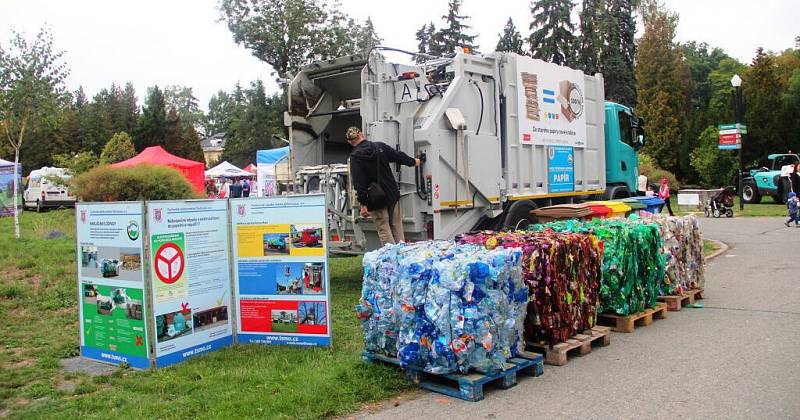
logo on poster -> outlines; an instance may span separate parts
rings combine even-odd
[[[87,214],[86,210],[81,210],[80,213],[80,219],[82,223],[86,223],[87,218]]]
[[[154,268],[157,276],[164,284],[171,284],[177,282],[183,273],[185,266],[185,258],[181,249],[175,243],[169,242],[161,246],[156,253],[156,262]]]
[[[137,223],[134,221],[132,219],[127,227],[127,234],[130,240],[134,240],[134,241],[139,238],[139,227]]]
[[[155,208],[157,209],[154,209],[154,217],[157,222],[161,222],[163,219],[163,210],[159,208]]]
[[[238,215],[242,217],[245,216],[246,212],[246,206],[244,205],[237,205],[237,211]]]

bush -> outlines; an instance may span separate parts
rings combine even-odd
[[[644,173],[648,180],[648,185],[654,184],[659,185],[662,178],[667,178],[671,190],[676,191],[680,188],[680,184],[674,174],[657,166],[657,165],[652,157],[643,153],[639,153],[639,170]]]
[[[100,166],[73,179],[71,185],[75,195],[83,201],[126,201],[182,199],[199,198],[192,186],[183,176],[180,172],[170,167],[150,165],[139,165],[134,167],[116,168],[108,166]]]
[[[53,155],[52,159],[55,166],[68,169],[69,173],[74,176],[88,171],[94,168],[98,165],[98,159],[94,152],[90,151],[84,151],[73,155],[68,153]]]
[[[136,154],[131,137],[126,132],[118,132],[112,136],[110,140],[106,144],[103,149],[100,156],[100,162],[104,164],[111,164],[126,160],[132,157]]]

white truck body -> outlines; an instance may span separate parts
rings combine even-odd
[[[361,127],[369,140],[381,141],[412,156],[426,156],[422,169],[396,166],[406,238],[412,240],[431,238],[447,239],[479,226],[512,226],[527,222],[529,212],[538,205],[567,202],[601,194],[606,190],[603,75],[587,76],[582,72],[531,58],[507,53],[472,55],[462,53],[416,65],[386,62],[382,55],[373,52],[367,60],[359,55],[306,65],[289,84],[289,111],[284,119],[289,131],[291,166],[297,192],[324,192],[328,194],[332,247],[356,253],[379,246],[372,222],[358,216],[358,205],[348,180],[347,160],[350,148],[343,137],[348,126]]]

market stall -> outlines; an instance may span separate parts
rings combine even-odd
[[[204,193],[205,186],[204,181],[204,170],[205,166],[202,162],[198,162],[182,158],[171,154],[159,146],[153,146],[145,149],[139,154],[127,160],[110,165],[118,168],[135,166],[142,164],[160,165],[172,167],[180,171],[187,180],[194,188],[197,193]]]

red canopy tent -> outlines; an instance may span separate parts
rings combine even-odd
[[[153,146],[145,149],[138,155],[126,160],[110,165],[113,167],[128,167],[143,164],[162,165],[174,168],[181,172],[198,193],[204,193],[204,175],[205,165],[202,163],[182,158],[171,154],[159,146]]]

